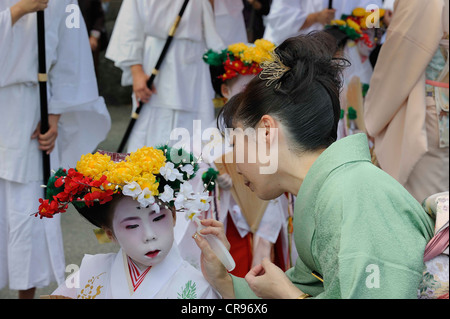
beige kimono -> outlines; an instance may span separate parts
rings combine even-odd
[[[367,133],[375,139],[375,151],[380,167],[398,180],[419,202],[431,195],[448,190],[449,176],[448,160],[450,148],[439,146],[439,129],[435,98],[427,96],[425,81],[427,68],[440,46],[443,39],[448,36],[449,0],[397,0],[393,21],[389,28],[386,41],[381,51],[370,85],[364,108],[364,117]]]

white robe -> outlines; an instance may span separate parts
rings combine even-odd
[[[243,13],[244,5],[242,0],[215,0],[214,5],[214,10],[216,26],[217,31],[220,36],[224,42],[226,46],[236,43],[248,43],[246,28]]]
[[[152,146],[170,141],[170,133],[174,128],[183,127],[192,133],[192,121],[197,118],[208,124],[214,117],[214,110],[211,104],[214,94],[210,78],[209,67],[202,61],[202,56],[207,49],[222,50],[225,46],[216,31],[214,17],[211,5],[208,0],[191,0],[188,5],[154,83],[157,92],[144,107],[129,139],[128,151],[132,151],[145,145]],[[156,0],[124,0],[122,4],[106,54],[107,58],[113,60],[116,66],[123,70],[122,85],[133,85],[130,70],[131,65],[141,64],[148,75],[154,68],[167,39],[169,31],[181,7],[183,0],[162,1]],[[131,98],[135,107],[137,106],[135,98]]]
[[[162,262],[152,267],[136,290],[133,289],[126,255],[121,250],[117,253],[90,255],[85,255],[78,271],[67,278],[66,282],[56,289],[52,294],[61,295],[75,299],[216,299],[220,297],[204,278],[200,271],[194,268],[187,262],[182,259],[175,244]]]
[[[61,281],[64,276],[64,258],[59,219],[43,221],[29,215],[36,212],[39,204],[38,199],[43,196],[43,191],[39,186],[42,182],[42,153],[38,148],[38,141],[30,138],[40,119],[40,103],[37,79],[38,62],[36,14],[25,15],[12,26],[10,7],[19,0],[1,0],[0,6],[0,106],[2,113],[0,120],[0,233],[4,234],[4,239],[0,240],[0,288],[9,283],[11,289],[25,290],[34,287],[44,287],[54,280]],[[99,97],[87,32],[80,14],[80,28],[67,28],[66,19],[71,12],[66,12],[67,5],[78,4],[76,0],[50,1],[45,13],[46,43],[46,56],[48,79],[48,110],[50,114],[61,114],[55,150],[51,154],[51,167],[56,170],[59,166],[73,167],[82,154],[92,152],[106,136],[110,128],[111,121],[103,99]]]
[[[288,38],[301,34],[306,34],[310,32],[323,29],[323,25],[317,23],[303,30],[299,30],[305,22],[309,14],[321,11],[328,8],[328,0],[273,0],[269,14],[266,19],[266,26],[264,38],[277,44],[278,45]],[[382,6],[382,0],[333,0],[333,8],[336,9],[335,19],[340,19],[343,14],[350,14],[354,8],[359,7],[365,8],[371,4]]]

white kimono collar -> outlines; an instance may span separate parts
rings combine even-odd
[[[136,299],[149,299],[154,298],[179,268],[183,261],[179,253],[176,243],[174,243],[169,253],[162,262],[152,267],[136,291],[133,291],[127,260],[126,254],[120,249],[116,256],[111,269],[110,283],[111,291],[111,297],[115,299],[127,299],[131,298]]]

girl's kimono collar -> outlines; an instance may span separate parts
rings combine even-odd
[[[121,249],[116,256],[112,266],[111,272],[110,283],[112,298],[125,299],[131,298],[142,299],[150,299],[155,297],[157,293],[161,290],[182,264],[183,261],[179,253],[178,248],[175,243],[169,253],[162,262],[152,267],[143,280],[138,289],[134,291],[130,276],[126,254]]]

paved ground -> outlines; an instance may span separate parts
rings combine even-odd
[[[66,265],[75,264],[79,266],[84,254],[92,254],[114,252],[118,251],[118,246],[112,243],[104,244],[99,244],[93,232],[93,226],[86,221],[71,207],[67,212],[61,216],[61,223],[63,235],[65,255]],[[106,140],[99,145],[100,149],[112,151],[116,151],[121,140],[123,133],[126,129],[129,119],[131,106],[108,106],[112,119],[112,128]],[[5,288],[0,291],[0,299],[12,299],[17,298],[17,292]],[[56,289],[56,283],[45,288],[37,289],[36,298],[42,295],[49,294]]]

